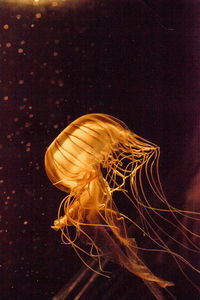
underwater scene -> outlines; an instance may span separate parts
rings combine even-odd
[[[1,0],[0,6],[0,210],[0,300],[49,300],[85,300],[141,300],[200,299],[200,103],[199,99],[200,19],[200,6],[197,1],[137,0]]]

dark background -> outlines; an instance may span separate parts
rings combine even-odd
[[[45,173],[43,159],[47,147],[53,140],[72,120],[86,113],[99,112],[110,114],[124,121],[132,131],[161,146],[160,172],[165,192],[170,203],[179,208],[198,209],[199,197],[199,119],[200,107],[199,103],[200,21],[200,2],[196,1],[138,0],[109,0],[83,1],[79,0],[56,6],[23,6],[4,2],[0,2],[0,129],[0,170],[1,174],[0,185],[1,189],[0,210],[0,247],[1,254],[0,269],[2,274],[0,284],[2,300],[51,299],[60,289],[78,271],[82,264],[70,247],[61,244],[60,235],[49,228],[57,215],[57,209],[64,194],[51,185]],[[99,279],[103,289],[109,299],[151,299],[151,296],[140,281],[118,266],[112,265],[113,279]],[[158,274],[168,280],[174,280],[177,287],[170,289],[178,299],[198,299],[197,291],[183,278],[180,271],[172,264],[167,264],[163,258],[159,263],[153,255],[154,264]],[[122,290],[116,288],[109,293],[109,288],[115,284],[117,277]],[[100,293],[92,299],[104,299]],[[192,272],[191,279],[196,279]],[[194,261],[200,258],[196,255]]]

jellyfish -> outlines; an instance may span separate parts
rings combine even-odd
[[[102,267],[102,259],[106,258],[121,265],[133,274],[142,279],[157,299],[163,299],[161,290],[174,285],[172,282],[155,275],[145,263],[140,251],[157,251],[170,254],[180,267],[180,261],[190,266],[198,272],[200,271],[194,267],[179,254],[170,249],[165,239],[160,236],[160,232],[169,238],[170,234],[160,226],[152,214],[176,228],[180,225],[179,231],[184,234],[191,245],[198,251],[197,247],[188,236],[189,229],[181,227],[181,223],[175,214],[188,214],[192,218],[189,213],[178,210],[169,204],[164,194],[160,181],[158,167],[160,152],[160,148],[155,144],[146,140],[130,130],[123,122],[112,116],[100,113],[95,113],[81,116],[66,127],[55,139],[48,148],[45,155],[45,167],[47,175],[52,183],[67,194],[59,205],[58,216],[51,228],[61,231],[61,238],[63,243],[71,245],[84,264],[88,266],[83,256],[90,256],[98,261],[99,269],[94,271],[102,275],[108,276]],[[135,238],[129,232],[130,226],[139,231],[154,243],[155,247],[151,249],[146,249],[139,246]],[[117,194],[122,207],[127,200],[139,218],[132,218],[119,209],[115,199]],[[151,203],[146,192],[147,186],[160,201],[161,207],[154,207]],[[170,211],[178,225],[172,223],[168,217]],[[142,183],[146,178],[146,186]]]

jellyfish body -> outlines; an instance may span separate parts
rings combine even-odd
[[[150,288],[157,299],[163,299],[157,286],[164,287],[170,286],[174,284],[154,275],[141,259],[135,239],[127,234],[127,224],[131,223],[137,228],[141,230],[160,247],[163,252],[169,252],[176,258],[176,254],[171,251],[155,231],[145,216],[144,211],[148,213],[150,217],[149,211],[154,211],[159,216],[159,209],[153,209],[148,200],[142,184],[143,172],[146,176],[147,181],[156,196],[170,209],[161,188],[158,172],[159,146],[145,140],[129,130],[123,122],[111,116],[104,114],[89,114],[79,118],[73,122],[61,132],[48,148],[45,155],[45,166],[48,177],[55,186],[68,193],[59,206],[58,219],[54,221],[54,229],[61,230],[62,241],[67,244],[71,244],[74,249],[81,258],[81,253],[89,255],[99,260],[99,265],[101,272],[101,258],[105,257],[119,263],[131,272],[142,279]],[[114,194],[119,191],[122,195],[122,201],[128,200],[132,203],[145,224],[142,229],[136,222],[119,211],[114,201]],[[76,230],[75,237],[70,234],[70,226],[74,226]],[[153,231],[154,237],[148,232]],[[78,240],[82,241],[80,247]],[[146,231],[144,226],[149,227]]]

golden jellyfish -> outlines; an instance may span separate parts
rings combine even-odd
[[[180,226],[179,231],[186,235],[186,231],[191,232],[185,227],[181,228],[181,224],[176,215],[177,213],[190,215],[171,206],[167,201],[161,186],[158,171],[158,164],[160,153],[159,147],[130,131],[124,123],[116,118],[105,114],[97,113],[85,115],[75,120],[62,131],[47,149],[45,156],[45,166],[48,177],[57,188],[67,193],[66,197],[61,201],[58,211],[58,218],[54,222],[53,229],[61,231],[61,238],[63,243],[70,244],[85,264],[87,264],[81,254],[90,256],[98,260],[99,266],[99,271],[93,270],[106,276],[101,263],[102,258],[110,259],[118,263],[135,275],[142,279],[157,299],[163,299],[159,287],[166,288],[174,284],[153,274],[144,262],[138,250],[148,250],[137,246],[137,241],[128,232],[128,228],[131,224],[134,228],[139,230],[158,247],[150,250],[171,254],[179,266],[181,262],[192,267],[195,271],[200,272],[180,255],[170,249],[164,239],[160,238],[159,231],[169,236],[156,222],[152,214],[175,227]],[[141,223],[119,211],[115,202],[115,196],[118,192],[122,201],[129,201],[139,216]],[[162,204],[161,208],[153,208],[147,197],[143,183],[144,176],[148,185]],[[174,224],[164,215],[171,212],[178,225]],[[76,229],[74,236],[69,229],[72,225]],[[188,236],[188,241],[193,244]]]

